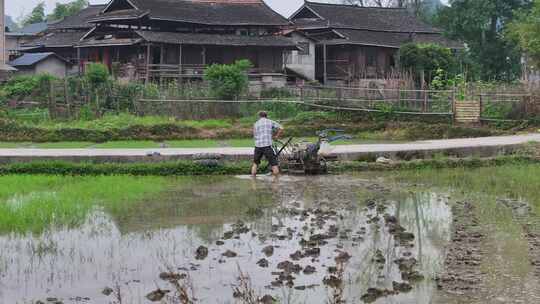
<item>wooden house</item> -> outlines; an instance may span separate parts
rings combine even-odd
[[[295,37],[303,41],[304,54],[312,56],[303,58],[303,63],[294,62],[288,65],[287,69],[297,69],[303,65],[314,65],[314,78],[322,83],[329,84],[342,84],[347,85],[367,79],[387,78],[396,72],[397,60],[397,52],[402,45],[411,42],[440,44],[452,48],[463,48],[462,44],[444,38],[441,31],[421,21],[406,9],[395,8],[362,7],[354,5],[331,4],[311,2],[306,1],[303,6],[290,17],[293,27],[289,32],[300,34]],[[299,54],[303,51],[292,51],[288,56]],[[310,49],[315,51],[315,54],[309,54]]]
[[[127,80],[136,80],[148,81],[172,79],[178,80],[202,78],[204,67],[214,63],[231,63],[240,59],[249,59],[253,65],[250,76],[270,86],[274,83],[284,84],[283,55],[286,50],[296,49],[296,44],[290,39],[279,35],[282,28],[289,25],[289,21],[274,11],[261,0],[113,0],[107,5],[90,7],[78,15],[56,24],[56,28],[52,28],[50,36],[36,41],[37,45],[49,50],[54,46],[65,45],[70,47],[69,55],[64,53],[60,55],[75,61],[79,71],[83,71],[86,64],[90,62],[100,62],[105,64],[118,76]],[[50,43],[61,37],[66,39],[64,43]]]

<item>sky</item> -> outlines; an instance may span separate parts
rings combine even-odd
[[[29,13],[36,4],[42,1],[45,1],[46,5],[47,13],[49,13],[54,7],[56,2],[62,2],[60,3],[70,2],[70,0],[10,0],[5,0],[6,10],[6,14],[12,16],[16,20],[22,16]],[[275,10],[286,17],[288,17],[301,6],[304,1],[302,0],[263,0]],[[98,4],[107,3],[107,0],[89,0],[93,4]],[[339,2],[336,0],[328,0],[325,2]]]

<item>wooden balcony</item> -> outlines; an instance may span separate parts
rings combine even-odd
[[[141,65],[137,67],[137,71],[138,79],[146,82],[153,81],[159,81],[175,79],[175,80],[192,79],[202,79],[204,75],[204,71],[207,65],[199,64],[151,64],[147,65]],[[257,76],[265,74],[281,74],[284,72],[270,69],[253,68],[247,73],[251,76]]]

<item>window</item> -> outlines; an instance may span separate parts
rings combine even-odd
[[[377,66],[377,54],[378,56],[376,49],[371,48],[367,48],[365,53],[366,59],[366,66],[369,67]]]
[[[310,46],[309,42],[300,42],[299,41],[298,46],[300,49],[298,52],[298,55],[310,55]]]

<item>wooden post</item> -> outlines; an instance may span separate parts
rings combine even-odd
[[[206,66],[206,46],[202,46],[202,63],[203,67]]]
[[[454,118],[455,121],[456,113],[456,90],[455,86],[453,86],[452,91],[451,101],[452,103],[452,110]]]
[[[428,90],[424,90],[424,97],[423,108],[423,112],[428,112],[428,104],[429,92]]]
[[[64,79],[64,90],[66,106],[68,117],[69,118],[71,118],[71,99],[69,95],[68,83],[67,79]]]
[[[327,85],[327,48],[326,44],[323,44],[323,79],[324,85]]]
[[[182,81],[183,68],[182,63],[182,58],[183,48],[181,43],[179,46],[179,85]]]
[[[146,75],[145,84],[148,84],[150,79],[150,68],[151,48],[150,44],[147,44],[146,57]]]
[[[49,115],[50,119],[55,119],[56,115],[55,110],[55,98],[54,81],[50,81],[49,96]]]
[[[79,48],[77,48],[77,57],[78,71],[79,77],[82,73],[81,62],[81,49]]]
[[[397,88],[397,102],[398,106],[402,107],[401,106],[401,93],[400,89],[401,87],[401,83],[400,79],[398,79]]]
[[[164,44],[161,44],[160,47],[160,63],[159,74],[160,84],[161,86],[163,82],[162,71],[162,70],[164,62],[164,53],[165,51]]]
[[[480,89],[479,102],[479,118],[483,117],[482,116],[483,106],[483,97],[482,92]]]

